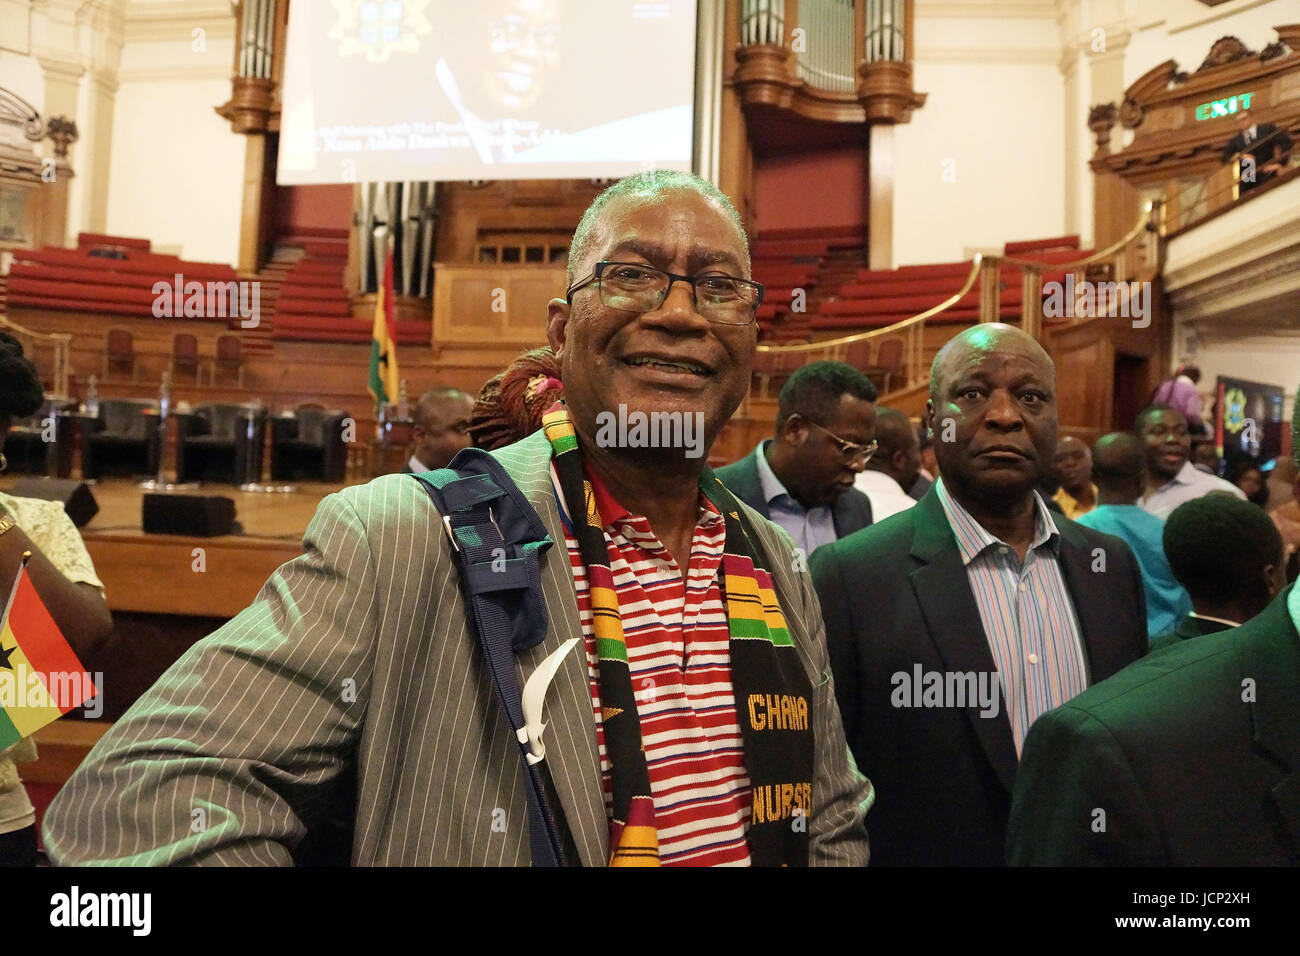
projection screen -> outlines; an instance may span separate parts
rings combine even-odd
[[[282,185],[377,181],[619,177],[645,168],[691,168],[696,20],[696,0],[299,0],[290,7],[284,72],[277,181]]]

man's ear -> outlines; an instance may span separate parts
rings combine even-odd
[[[926,428],[929,435],[933,437],[933,425],[935,410],[934,401],[927,398],[924,415],[922,421],[922,425]]]
[[[548,301],[547,312],[547,337],[551,348],[558,360],[562,358],[566,337],[567,326],[571,313],[571,305],[563,298],[558,297]]]
[[[1286,586],[1285,575],[1285,554],[1281,563],[1277,563],[1266,565],[1263,570],[1265,592],[1269,599],[1275,597],[1280,590]]]
[[[792,413],[781,426],[781,437],[792,447],[799,447],[806,441],[809,431],[806,421],[797,413]]]

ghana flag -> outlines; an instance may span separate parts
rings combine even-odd
[[[97,691],[39,597],[30,579],[24,562],[10,594],[0,632],[0,749],[10,746],[95,696]]]
[[[384,272],[378,290],[372,337],[368,389],[375,399],[377,412],[384,404],[397,404],[399,397],[399,375],[397,363],[394,312],[394,269],[393,252],[390,244],[387,250]]]

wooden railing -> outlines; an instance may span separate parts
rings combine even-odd
[[[833,339],[785,346],[758,345],[757,352],[787,354],[806,353],[808,360],[829,360],[844,361],[849,347],[857,343],[875,343],[885,338],[903,335],[905,342],[904,350],[905,388],[915,388],[929,375],[922,367],[923,334],[926,321],[953,306],[970,291],[981,272],[983,256],[976,253],[967,277],[960,290],[937,305],[917,315],[884,327]]]
[[[43,333],[34,331],[15,324],[4,315],[0,315],[0,327],[12,334],[23,345],[25,353],[43,374],[46,370],[42,367],[45,350],[52,352],[52,367],[50,371],[50,379],[53,393],[62,397],[69,396],[69,354],[72,335],[64,333]]]
[[[1086,278],[1089,266],[1104,264],[1108,266],[1106,281],[1125,282],[1136,276],[1133,260],[1137,241],[1146,232],[1145,240],[1152,245],[1142,257],[1147,264],[1154,264],[1157,260],[1154,243],[1158,242],[1163,200],[1150,200],[1145,203],[1142,213],[1129,232],[1110,246],[1074,261],[1046,263],[1005,255],[985,255],[981,277],[980,322],[997,321],[1000,313],[1000,271],[1003,264],[1021,270],[1023,287],[1021,328],[1036,338],[1042,336],[1042,275],[1046,272],[1063,272],[1074,275],[1076,283]],[[1068,325],[1092,316],[1068,315]]]
[[[927,321],[953,307],[980,281],[979,322],[994,322],[1000,319],[1001,268],[1006,264],[1021,270],[1023,286],[1021,328],[1038,338],[1042,338],[1042,277],[1044,273],[1074,273],[1077,282],[1087,275],[1088,267],[1103,263],[1109,266],[1107,280],[1116,282],[1129,281],[1135,274],[1133,263],[1139,238],[1152,245],[1142,257],[1148,265],[1158,262],[1162,200],[1152,200],[1145,204],[1142,214],[1127,234],[1108,247],[1076,260],[1062,263],[1045,263],[1001,254],[975,254],[968,274],[960,289],[943,301],[919,314],[883,327],[832,339],[787,345],[758,345],[757,351],[766,355],[803,355],[806,361],[823,360],[846,361],[851,346],[860,343],[877,343],[886,338],[903,336],[905,341],[902,390],[917,388],[926,381],[929,373],[923,362],[924,333]],[[1067,325],[1095,316],[1071,315]]]

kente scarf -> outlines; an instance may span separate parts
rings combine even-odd
[[[699,488],[724,515],[725,552],[719,570],[730,635],[730,663],[733,691],[751,789],[751,816],[747,839],[753,865],[807,865],[814,757],[812,688],[775,595],[770,574],[762,565],[756,535],[733,496],[706,467]],[[604,527],[566,406],[557,403],[542,419],[554,456],[554,464],[586,572],[598,661],[598,679],[606,752],[612,776],[611,866],[659,866],[656,820],[618,600],[610,567]],[[582,514],[573,513],[582,501]]]

